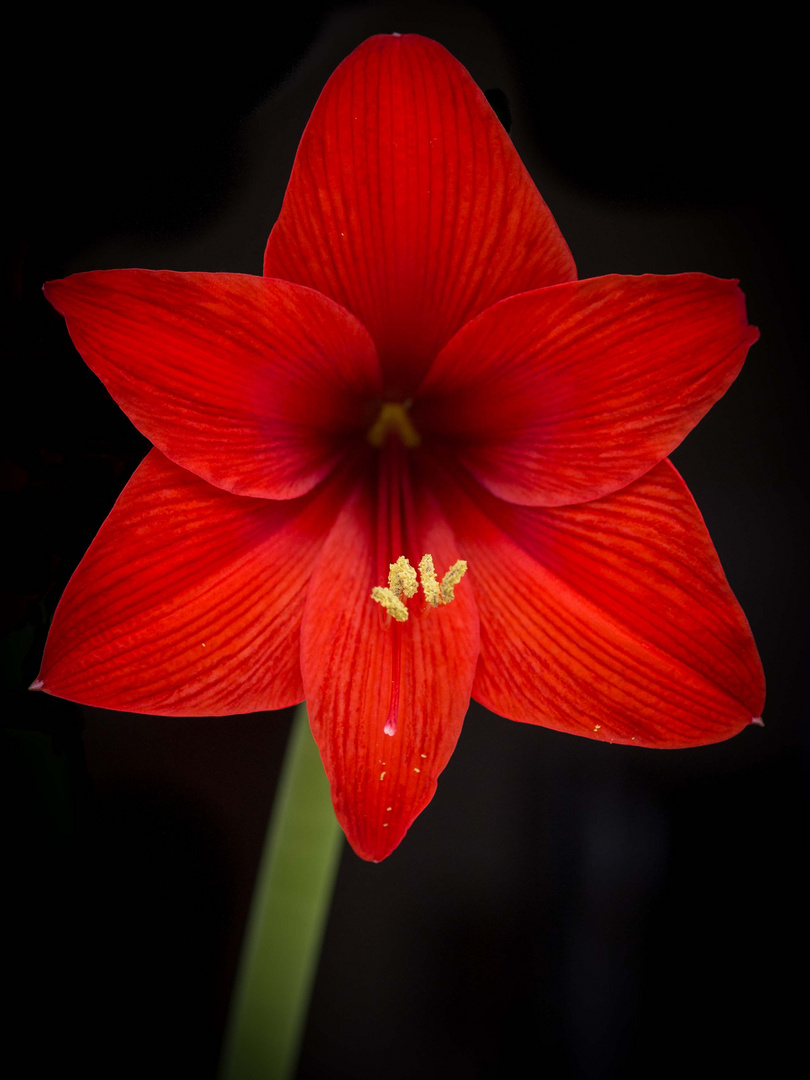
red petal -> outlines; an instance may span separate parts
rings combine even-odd
[[[495,711],[510,718],[595,738],[643,746],[678,747],[710,743],[731,737],[761,713],[765,695],[762,669],[749,627],[730,589],[697,508],[675,468],[666,460],[625,490],[589,504],[555,509],[527,508],[500,502],[472,483],[470,492],[449,489],[446,500],[450,517],[475,586],[481,621],[481,655],[472,696]]]
[[[69,583],[57,609],[46,646],[40,679],[46,692],[86,704],[156,715],[226,715],[281,707],[303,700],[298,641],[307,581],[342,499],[341,485],[333,481],[300,499],[274,502],[230,495],[177,467],[153,449],[132,477]]]
[[[317,102],[299,148],[280,217],[271,234],[265,256],[265,274],[313,286],[349,309],[367,326],[377,344],[389,393],[411,393],[434,356],[458,328],[502,297],[575,278],[575,266],[562,236],[503,128],[468,72],[438,43],[415,35],[380,35],[363,42],[334,72]]]
[[[330,781],[336,814],[354,850],[363,858],[379,862],[392,851],[435,792],[437,780],[455,747],[468,705],[478,651],[478,620],[474,598],[466,580],[456,586],[454,602],[423,614],[413,612],[407,622],[384,627],[380,608],[369,598],[376,579],[375,512],[369,487],[361,485],[335,522],[310,584],[302,631],[302,668],[311,724]],[[432,499],[425,493],[417,497],[416,519],[413,523],[413,543],[433,555],[439,576],[459,557],[451,532]],[[392,684],[392,652],[396,633],[401,634],[401,675],[398,725],[394,736],[384,734]],[[408,552],[413,566],[420,555]]]
[[[289,283],[244,275],[122,270],[79,274],[45,285],[46,296],[66,318],[71,337],[84,358],[139,429],[173,461],[215,485],[237,494],[283,499],[304,495],[329,473],[344,452],[346,432],[369,423],[365,410],[368,396],[380,393],[379,365],[369,335],[350,313],[313,291]]]
[[[457,456],[489,491],[513,503],[550,506],[587,501],[623,488],[669,454],[732,383],[759,331],[747,325],[744,298],[735,283],[696,273],[667,277],[604,277],[571,283],[505,299],[462,328],[438,356],[425,381],[412,414],[415,427],[458,441]]]

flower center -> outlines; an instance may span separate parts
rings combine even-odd
[[[381,406],[378,417],[367,433],[367,440],[372,446],[381,447],[392,431],[398,435],[403,445],[408,448],[417,447],[421,441],[420,437],[408,416],[408,412],[411,402],[407,401],[403,403],[393,402],[384,402]]]
[[[391,617],[398,622],[406,622],[409,616],[407,606],[402,598],[409,599],[417,594],[418,586],[416,573],[405,556],[401,556],[389,566],[388,587],[375,586],[371,593],[371,598],[380,604]],[[467,570],[467,562],[459,559],[447,570],[440,584],[437,579],[432,556],[425,553],[419,563],[419,579],[426,603],[433,607],[449,604],[454,598],[454,588],[459,582]]]

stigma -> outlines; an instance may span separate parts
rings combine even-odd
[[[414,448],[420,445],[421,440],[409,417],[407,411],[410,405],[409,401],[404,403],[392,402],[384,402],[381,406],[378,417],[367,433],[367,440],[373,446],[380,448],[391,433],[396,432],[405,448]]]
[[[370,596],[397,622],[406,622],[409,614],[405,601],[415,596],[421,584],[426,603],[434,608],[451,603],[454,598],[454,589],[467,571],[467,562],[459,559],[450,567],[439,582],[436,575],[433,559],[430,554],[424,554],[418,565],[419,576],[405,557],[401,556],[389,566],[388,587],[374,586]]]

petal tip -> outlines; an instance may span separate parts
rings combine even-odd
[[[376,865],[388,859],[399,846],[404,838],[404,832],[393,841],[383,841],[382,837],[377,838],[375,842],[369,843],[360,841],[356,842],[347,834],[347,839],[354,853],[365,862]]]
[[[44,682],[41,678],[37,678],[32,682],[28,688],[29,690],[34,691],[42,690],[44,687]]]
[[[46,299],[60,314],[64,315],[65,313],[59,302],[60,298],[65,293],[65,283],[67,279],[54,279],[44,283],[42,287],[42,292]]]
[[[750,721],[750,725],[755,725],[760,727],[764,727],[764,722],[760,716],[756,717],[752,717]]]

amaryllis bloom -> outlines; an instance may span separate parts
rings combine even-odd
[[[305,698],[341,825],[358,855],[376,861],[388,855],[429,800],[458,739],[470,697],[505,717],[602,740],[648,747],[686,747],[726,739],[760,716],[765,686],[756,647],[691,496],[667,456],[731,384],[755,338],[737,283],[697,274],[577,279],[570,251],[500,123],[464,68],[439,45],[422,37],[391,35],[368,39],[332,74],[301,140],[281,214],[267,244],[263,276],[134,270],[82,273],[45,286],[79,352],[153,447],[123,492],[74,575],[57,609],[36,687],[85,704],[154,715],[229,714],[285,707]]]

